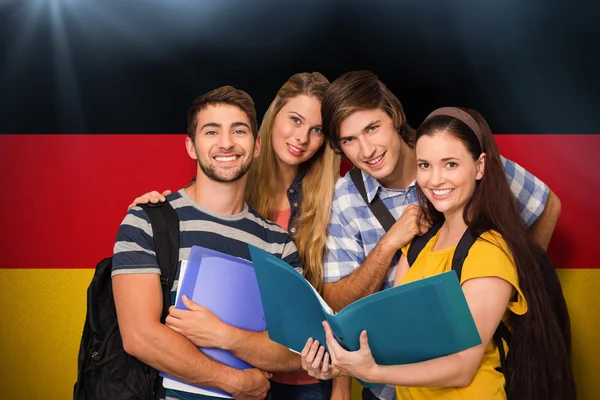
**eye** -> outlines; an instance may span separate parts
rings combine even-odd
[[[294,116],[292,116],[291,119],[295,124],[300,125],[301,121],[300,119]]]
[[[246,132],[247,131],[243,130],[239,129],[241,130],[235,130],[234,133],[237,134],[245,134]]]
[[[341,144],[345,145],[350,143],[355,139],[351,137],[347,137],[349,138],[345,138],[341,140]]]
[[[379,127],[379,125],[375,125],[368,127],[367,131],[369,132],[373,132],[377,130]]]
[[[419,163],[418,166],[419,169],[425,169],[429,167],[429,164],[427,163],[422,162],[424,163]]]
[[[455,168],[458,164],[454,162],[448,162],[446,165],[446,167],[451,168]]]
[[[215,135],[218,133],[215,131],[207,131],[206,130],[205,135]]]
[[[312,131],[317,134],[320,135],[323,133],[322,128],[318,127],[314,127],[313,129],[312,127]]]

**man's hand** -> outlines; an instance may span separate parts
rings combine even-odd
[[[169,314],[165,320],[165,324],[174,330],[180,333],[197,346],[207,348],[218,348],[225,349],[228,336],[227,332],[230,326],[223,322],[212,312],[208,309],[199,305],[184,295],[182,298],[184,304],[189,310],[184,310],[178,309],[172,306],[169,309]]]
[[[145,194],[136,198],[128,207],[128,212],[132,208],[140,204],[154,203],[155,204],[166,201],[165,195],[166,196],[172,193],[170,190],[166,190],[161,194],[157,191],[152,191]]]
[[[269,379],[271,378],[272,374],[253,368],[242,371],[242,379],[240,388],[231,393],[235,400],[261,400],[266,397],[270,386]]]
[[[381,240],[386,246],[389,246],[396,250],[400,249],[412,241],[415,235],[422,235],[428,231],[432,223],[425,218],[424,210],[417,205],[411,204],[405,209],[403,213]]]

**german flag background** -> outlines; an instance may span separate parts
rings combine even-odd
[[[116,231],[132,199],[152,189],[177,189],[188,183],[196,168],[184,151],[186,110],[198,95],[227,83],[251,93],[261,117],[280,86],[295,72],[319,71],[332,80],[347,70],[370,69],[403,101],[410,125],[417,126],[432,109],[449,104],[474,108],[484,114],[494,131],[502,153],[544,180],[562,201],[562,213],[549,250],[561,279],[571,315],[577,384],[581,399],[597,399],[600,392],[600,296],[600,266],[598,246],[600,179],[597,171],[600,125],[597,108],[600,103],[598,7],[554,1],[384,1],[319,0],[246,2],[242,0],[5,0],[0,3],[0,198],[0,397],[8,399],[69,399],[76,376],[76,358],[86,306],[85,294],[96,263],[111,254]]]

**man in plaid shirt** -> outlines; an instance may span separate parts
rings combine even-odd
[[[363,297],[392,286],[402,247],[411,241],[415,234],[424,234],[430,226],[419,218],[420,214],[415,194],[417,165],[414,149],[414,131],[407,123],[401,103],[372,72],[365,71],[345,73],[330,85],[322,104],[323,125],[326,139],[333,148],[347,157],[361,172],[368,200],[379,198],[397,221],[387,233],[368,207],[348,173],[337,182],[334,194],[331,219],[328,230],[327,251],[324,267],[324,298],[333,309],[337,311]],[[522,220],[542,247],[547,248],[560,212],[560,201],[543,182],[512,161],[503,159],[506,175],[516,199]],[[379,385],[375,388],[362,390],[363,399],[391,400],[396,398],[394,386]]]

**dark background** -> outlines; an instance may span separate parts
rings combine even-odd
[[[228,83],[249,92],[256,102],[260,118],[278,89],[294,72],[319,71],[332,80],[347,70],[368,69],[379,75],[404,104],[410,124],[417,126],[430,111],[438,106],[453,105],[472,107],[483,113],[496,133],[600,133],[600,120],[596,108],[600,101],[600,55],[600,6],[555,0],[353,1],[345,0],[259,1],[227,0],[0,0],[0,133],[185,133],[185,112],[197,95]]]

